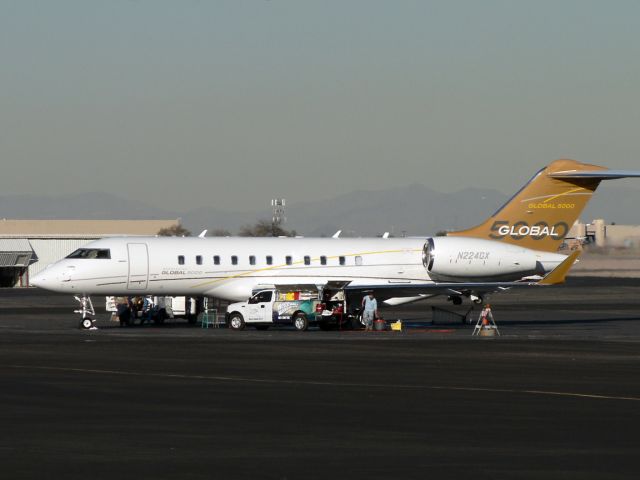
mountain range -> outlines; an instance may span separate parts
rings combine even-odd
[[[509,197],[494,189],[467,188],[451,193],[442,193],[421,184],[378,190],[360,190],[323,201],[310,201],[287,204],[285,228],[306,236],[329,236],[342,229],[344,236],[375,236],[387,231],[395,235],[433,235],[439,231],[465,228],[478,224],[496,211]],[[205,206],[185,212],[173,211],[104,192],[50,196],[16,195],[0,196],[0,217],[18,219],[153,219],[180,218],[184,226],[196,234],[205,229],[224,229],[236,234],[241,226],[254,223],[259,219],[270,219],[272,214],[269,208],[238,212]],[[608,222],[640,225],[640,189],[626,187],[620,188],[604,185],[597,193],[582,216],[584,220],[603,218]]]

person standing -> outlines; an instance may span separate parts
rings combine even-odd
[[[367,296],[363,297],[361,305],[363,313],[363,319],[365,326],[365,331],[369,331],[373,330],[373,323],[378,314],[377,309],[377,301],[374,296],[374,292],[370,292]]]

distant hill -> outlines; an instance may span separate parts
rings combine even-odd
[[[180,217],[180,213],[168,211],[145,204],[141,202],[124,199],[111,193],[100,192],[53,196],[12,195],[0,196],[0,218],[27,219],[147,219],[167,219]]]
[[[342,230],[344,236],[367,236],[380,235],[387,231],[399,237],[403,233],[410,235],[436,234],[437,230],[459,228],[475,224],[492,213],[506,200],[506,196],[494,190],[468,189],[456,193],[448,194],[437,192],[423,185],[416,184],[408,186],[377,191],[358,191],[323,201],[288,204],[286,213],[287,219],[286,227],[306,236],[331,236],[338,230]],[[244,212],[230,213],[204,207],[182,215],[184,225],[194,232],[206,229],[225,228],[235,233],[241,225],[255,222],[258,218],[271,219],[271,213],[268,209],[250,213]]]
[[[285,227],[306,236],[329,236],[342,229],[345,236],[373,236],[388,231],[396,235],[432,235],[441,230],[461,229],[476,225],[494,213],[509,198],[504,193],[489,189],[468,188],[452,193],[442,193],[420,184],[372,191],[361,190],[323,201],[288,203],[286,213],[288,220]],[[258,219],[271,219],[271,210],[264,209],[253,212],[238,212],[224,211],[206,206],[186,212],[164,210],[144,203],[125,199],[110,193],[82,193],[55,197],[19,195],[0,196],[0,218],[47,219],[63,218],[70,219],[161,219],[182,217],[182,224],[196,234],[205,229],[225,229],[235,233],[243,225],[254,223]],[[608,222],[614,221],[620,224],[640,224],[640,189],[615,187],[612,182],[601,187],[580,219],[588,221],[602,217]]]

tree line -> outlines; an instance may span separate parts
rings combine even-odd
[[[279,236],[295,237],[297,234],[295,230],[288,230],[283,228],[279,225],[266,220],[259,220],[254,224],[248,224],[241,227],[235,234],[235,236],[246,237],[281,237]],[[179,224],[164,228],[158,231],[157,236],[179,236],[181,237],[192,236],[192,232]],[[207,236],[212,237],[217,237],[234,236],[234,233],[226,229],[214,229],[207,232]]]

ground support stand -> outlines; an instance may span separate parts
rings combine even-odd
[[[494,319],[490,309],[484,308],[480,314],[476,323],[472,336],[494,336],[496,335],[501,336],[500,332]]]

